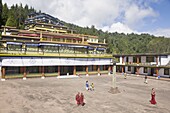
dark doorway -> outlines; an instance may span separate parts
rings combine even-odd
[[[74,67],[72,66],[61,66],[60,73],[61,77],[63,75],[67,75],[68,72],[70,74],[68,75],[73,75],[73,73]]]

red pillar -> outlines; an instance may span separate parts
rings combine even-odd
[[[97,68],[98,74],[99,77],[100,75],[100,65],[98,65],[98,70]]]
[[[88,66],[86,66],[86,76],[88,76]]]
[[[76,75],[76,66],[74,66],[73,75]]]
[[[159,74],[159,70],[160,69],[156,68],[156,75],[158,78]]]
[[[5,67],[2,67],[2,71],[1,69],[2,73],[2,79],[5,79]]]
[[[139,56],[137,56],[137,64],[139,64]]]
[[[45,75],[44,70],[44,66],[42,66],[41,69],[42,76],[44,79]]]
[[[124,56],[122,56],[122,65],[124,62]]]
[[[139,74],[139,67],[135,68],[137,69],[137,77]]]
[[[23,69],[24,73],[23,78],[26,78],[26,67],[23,67]]]
[[[58,76],[60,76],[60,66],[58,66]]]
[[[124,73],[124,66],[122,66],[122,73]]]
[[[158,56],[156,56],[156,65],[158,65]]]
[[[111,68],[112,67],[108,66],[108,75],[110,75]]]

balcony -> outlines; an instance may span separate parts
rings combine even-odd
[[[22,50],[8,50],[1,48],[0,51],[0,56],[45,56],[49,57],[47,56],[52,57],[75,57],[82,58],[80,57],[85,58],[87,57],[88,59],[89,57],[94,58],[112,58],[112,54],[94,54],[78,53],[69,53],[59,52],[61,53],[57,52],[51,52],[35,51],[25,51],[24,49]]]

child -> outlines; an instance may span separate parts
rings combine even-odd
[[[89,89],[89,85],[87,80],[86,82],[86,89],[88,92]]]
[[[90,90],[93,91],[94,91],[94,86],[93,82],[90,86]]]

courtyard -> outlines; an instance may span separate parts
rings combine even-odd
[[[48,77],[44,79],[36,78],[30,78],[26,80],[18,79],[9,79],[4,82],[0,81],[0,113],[170,113],[170,90],[169,85],[170,87],[170,82],[161,80],[152,79],[148,79],[148,84],[144,84],[144,77],[142,76],[138,77],[134,75],[128,76],[126,80],[121,74],[117,74],[117,86],[121,93],[116,94],[112,94],[108,92],[111,87],[111,76],[106,75],[98,76],[94,75],[88,77],[84,76],[76,78],[59,79],[55,77]],[[75,96],[78,92],[82,92],[85,97],[85,106],[76,106]],[[150,93],[153,87],[155,88],[157,105],[151,105],[149,101],[151,97]],[[85,83],[87,79],[91,83],[93,82],[95,87],[95,91],[85,91]]]

